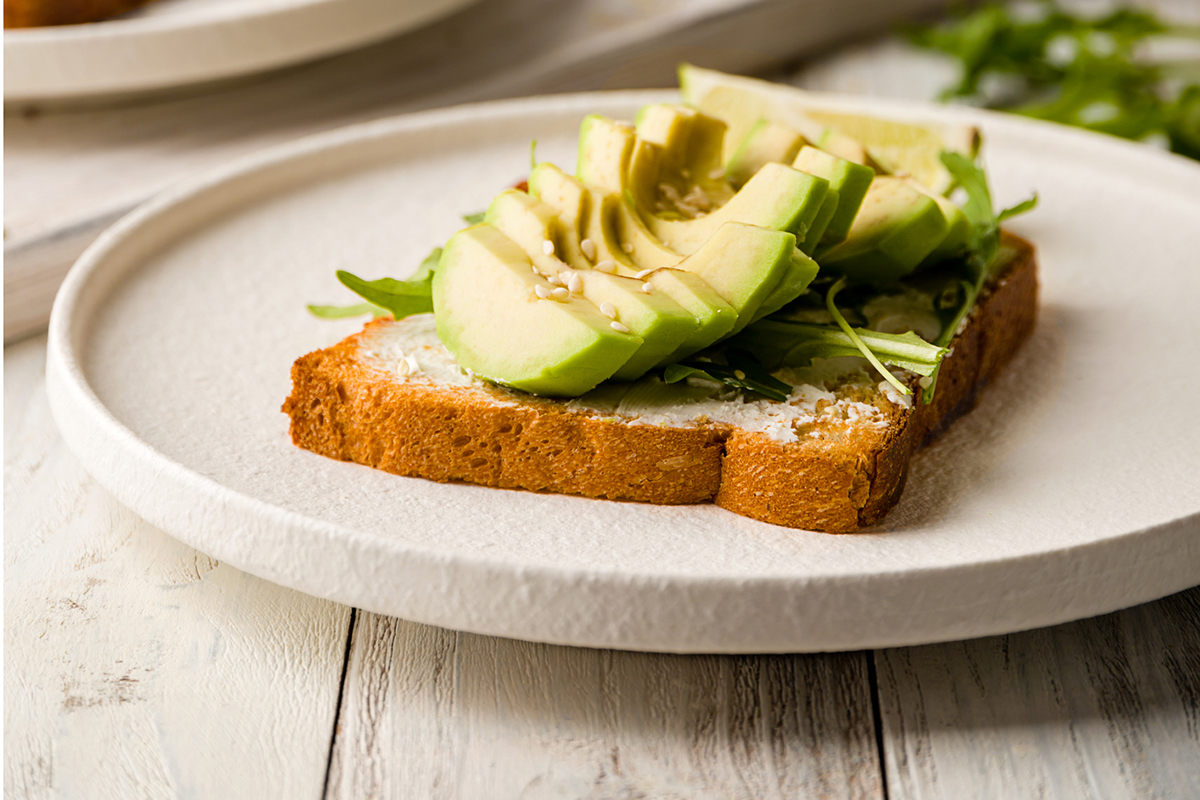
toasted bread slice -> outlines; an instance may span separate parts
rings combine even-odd
[[[1037,275],[1033,246],[1007,233],[1002,244],[1015,254],[986,289],[951,344],[932,404],[923,405],[894,391],[855,359],[838,359],[784,375],[796,387],[787,403],[722,396],[716,389],[681,389],[677,404],[638,404],[636,396],[664,394],[652,378],[628,387],[603,388],[573,402],[545,399],[485,384],[460,371],[434,334],[430,319],[379,320],[335,346],[300,357],[292,368],[293,390],[282,410],[290,416],[292,442],[313,452],[402,475],[491,486],[665,504],[713,502],[736,513],[775,524],[828,532],[851,532],[879,521],[898,502],[912,454],[975,404],[979,392],[999,374],[1034,327],[1037,311]]]

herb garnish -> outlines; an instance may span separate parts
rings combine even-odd
[[[986,173],[980,166],[958,153],[943,151],[941,160],[967,195],[967,199],[961,208],[973,227],[965,264],[968,278],[960,282],[964,292],[963,302],[951,322],[944,327],[935,344],[943,347],[953,338],[963,320],[974,306],[993,265],[999,249],[1000,222],[1033,209],[1037,203],[1037,194],[997,215],[994,211]]]
[[[348,317],[371,313],[376,317],[389,314],[397,320],[416,314],[433,312],[432,279],[442,252],[442,248],[435,248],[423,261],[416,272],[410,279],[403,281],[387,278],[368,281],[340,269],[336,274],[340,282],[368,302],[344,307],[309,305],[308,310],[316,316],[327,319]]]
[[[1137,140],[1164,135],[1173,151],[1200,160],[1200,60],[1150,61],[1144,52],[1147,44],[1167,38],[1200,40],[1200,27],[1168,24],[1150,12],[1125,8],[1094,19],[1065,12],[1050,0],[1034,4],[1035,14],[1026,13],[1031,6],[1008,7],[993,2],[963,13],[949,23],[910,31],[910,39],[919,46],[944,52],[958,60],[961,68],[960,82],[943,93],[943,99],[966,98],[967,102]]]
[[[462,214],[462,219],[470,225],[476,225],[482,223],[486,216],[486,212],[482,211],[463,215]]]

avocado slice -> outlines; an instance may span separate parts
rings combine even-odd
[[[645,221],[649,231],[669,248],[683,254],[695,253],[724,223],[734,221],[792,233],[802,239],[816,217],[829,187],[829,182],[780,164],[766,164],[726,203],[707,215],[689,219],[668,219],[655,213],[657,201],[653,192],[657,182],[653,177],[661,154],[653,144],[641,143],[635,151],[630,168],[630,182],[635,205]]]
[[[645,281],[673,300],[691,314],[698,324],[696,330],[674,351],[661,361],[661,365],[672,363],[714,344],[731,333],[738,319],[738,315],[734,308],[711,287],[701,276],[688,270],[667,267],[654,270],[644,277]]]
[[[634,380],[661,362],[690,338],[700,325],[695,317],[663,292],[656,291],[656,286],[635,278],[607,273],[592,269],[565,272],[561,275],[568,286],[578,287],[581,296],[603,311],[611,311],[614,321],[624,326],[643,340],[643,344],[611,377],[616,380]]]
[[[816,257],[824,267],[859,281],[885,283],[911,273],[946,237],[949,227],[946,217],[933,199],[909,185],[902,179],[889,176],[877,176],[873,182],[845,240],[831,247],[818,250]]]
[[[918,270],[962,254],[969,246],[972,230],[971,223],[961,208],[947,198],[934,192],[911,178],[904,178],[905,183],[934,200],[938,205],[946,220],[948,229],[943,239],[917,268]]]
[[[563,250],[564,226],[552,208],[526,193],[516,189],[508,189],[496,196],[485,213],[484,222],[494,227],[518,245],[542,275],[554,275],[565,266],[560,256]],[[547,247],[545,242],[549,242],[553,247]]]
[[[715,205],[723,204],[734,192],[726,180],[723,166],[722,149],[727,127],[723,121],[684,106],[665,104],[654,104],[643,108],[636,118],[636,133],[639,141],[651,143],[663,148],[664,158],[659,179],[674,185],[681,195],[687,195],[694,186],[700,186]]]
[[[844,240],[849,231],[875,176],[874,170],[867,166],[834,155],[810,146],[801,147],[792,164],[798,170],[824,178],[830,182],[830,188],[837,192],[837,206],[821,237],[809,237],[805,239],[803,249],[811,255],[817,244],[832,245]]]
[[[602,191],[619,193],[623,191],[625,178],[636,139],[635,131],[631,126],[617,122],[601,115],[592,114],[585,117],[581,125],[578,151],[577,176],[584,184]]]
[[[529,193],[554,210],[561,224],[561,238],[559,252],[561,260],[573,265],[584,258],[580,244],[584,236],[582,229],[590,211],[589,203],[590,197],[586,188],[577,179],[568,175],[552,163],[542,162],[533,169],[528,180]]]
[[[758,320],[781,309],[799,297],[808,287],[819,271],[819,264],[798,248],[793,251],[790,264],[779,282],[764,300],[753,316],[753,320]]]
[[[799,151],[806,143],[802,135],[790,127],[761,118],[752,128],[733,153],[726,165],[725,172],[730,183],[735,187],[743,186],[765,163],[791,163]]]
[[[790,233],[739,222],[732,221],[723,224],[699,251],[679,263],[678,268],[687,270],[699,276],[732,306],[739,318],[730,332],[737,332],[751,321],[754,314],[780,283],[791,266],[796,237]]]
[[[490,224],[480,224],[456,233],[445,246],[431,287],[438,335],[462,367],[495,382],[539,395],[571,397],[583,394],[614,374],[642,347],[641,337],[614,329],[610,320],[594,304],[574,294],[562,299],[540,299],[536,288],[551,289],[546,279],[534,272],[530,259],[518,245]]]

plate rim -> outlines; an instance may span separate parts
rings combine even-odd
[[[73,345],[73,322],[82,291],[116,248],[161,216],[237,178],[324,151],[432,128],[478,121],[481,115],[514,116],[530,113],[573,113],[606,104],[634,105],[675,97],[675,93],[654,90],[568,94],[482,102],[370,121],[320,133],[253,153],[173,186],[125,216],[97,239],[73,266],[54,304],[47,348],[47,388],[53,413],[65,440],[91,474],[109,478],[98,481],[133,510],[179,539],[243,570],[306,592],[312,588],[285,570],[266,569],[243,552],[189,531],[180,531],[170,512],[112,476],[149,471],[207,494],[236,518],[244,513],[294,532],[322,537],[368,551],[378,536],[304,515],[237,492],[178,463],[141,440],[106,408],[89,384]],[[1018,625],[1004,622],[948,632],[946,636],[900,632],[890,638],[778,642],[783,650],[757,643],[714,648],[711,642],[654,644],[653,637],[628,637],[628,632],[591,630],[584,635],[545,636],[479,619],[450,619],[427,608],[404,614],[405,618],[473,632],[563,644],[679,652],[752,652],[851,649],[943,641],[1053,624],[1150,600],[1193,586],[1196,576],[1185,569],[1173,581],[1139,592],[1128,592],[1104,608],[1063,608]],[[494,580],[502,573],[519,572],[523,580],[590,586],[605,581],[628,584],[666,582],[683,592],[729,592],[731,581],[743,588],[791,593],[799,576],[761,576],[752,578],[636,572],[614,568],[583,569],[514,564],[477,555],[450,554],[408,542],[402,549],[413,570],[473,571]],[[802,578],[808,594],[865,580],[896,579],[906,584],[936,573],[1019,569],[1029,559],[1061,558],[1112,547],[1131,538],[1153,536],[1160,542],[1200,532],[1199,511],[1144,529],[1047,551],[1000,557],[966,565]],[[1106,137],[1037,121],[1019,121],[1057,136],[1067,134],[1111,152],[1114,146],[1136,160],[1160,164],[1184,183],[1200,189],[1200,167],[1185,159]],[[911,119],[986,118],[990,113],[920,104],[836,95],[818,95],[831,107],[897,111]],[[350,592],[323,590],[310,593],[384,613],[398,613],[362,602]],[[113,445],[130,447],[143,464],[124,468],[112,457]],[[103,442],[85,428],[94,424]]]
[[[259,8],[189,8],[187,13],[140,16],[69,25],[4,30],[4,101],[10,103],[115,97],[223,80],[298,63],[377,41],[452,13],[478,0],[404,0],[275,0]],[[240,42],[235,60],[226,52],[216,61],[202,54],[227,50],[221,43]],[[282,26],[289,31],[287,41],[269,34]],[[128,54],[132,51],[141,55],[130,64]],[[250,49],[246,42],[252,38],[259,46]]]

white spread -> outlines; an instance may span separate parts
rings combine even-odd
[[[779,369],[773,375],[794,387],[786,403],[764,399],[750,400],[720,384],[695,379],[666,387],[658,377],[647,377],[631,384],[618,383],[606,384],[581,397],[565,403],[568,410],[617,418],[628,423],[680,427],[712,423],[765,434],[778,442],[798,441],[797,427],[822,421],[839,420],[852,425],[868,424],[881,427],[887,425],[887,416],[873,405],[841,398],[824,387],[836,382],[872,383],[864,358],[839,358],[826,360],[816,359],[811,367]],[[411,316],[397,323],[378,325],[364,332],[359,341],[360,356],[368,363],[402,380],[456,386],[495,387],[462,369],[437,337],[433,314]],[[908,407],[911,401],[885,383],[878,388],[895,404]],[[501,395],[496,395],[496,402],[509,401]]]

